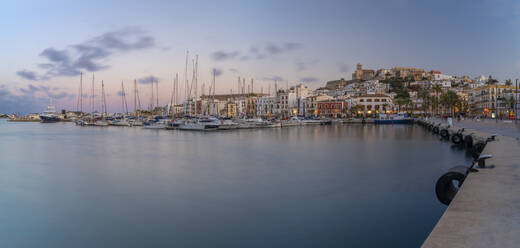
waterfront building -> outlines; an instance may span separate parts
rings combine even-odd
[[[495,117],[508,118],[512,113],[511,105],[513,100],[520,97],[520,92],[512,86],[500,85],[487,85],[472,89],[468,94],[469,107],[472,115],[478,115],[488,117]]]
[[[233,101],[228,101],[226,104],[225,110],[226,114],[226,117],[231,118],[236,118],[237,116],[237,106],[235,102]]]
[[[310,117],[316,117],[319,115],[318,106],[318,102],[324,101],[328,101],[333,99],[333,97],[326,95],[311,95],[306,98],[305,105],[305,116]]]
[[[297,97],[296,92],[287,90],[288,91],[279,91],[278,94],[278,100],[276,105],[277,107],[277,114],[279,114],[283,116],[288,116],[297,115],[298,113],[298,101]]]
[[[246,116],[248,117],[252,117],[256,116],[257,109],[256,111],[257,103],[257,97],[255,96],[250,96],[245,99],[246,111]]]
[[[328,100],[318,101],[317,104],[318,115],[321,117],[336,118],[344,117],[347,113],[348,107],[346,102],[338,99],[332,99]]]
[[[377,114],[377,112],[389,110],[393,108],[392,100],[390,96],[386,94],[367,94],[365,95],[361,95],[354,98],[355,100],[355,104],[361,106],[361,111],[362,111],[369,114],[375,111]]]
[[[274,110],[276,99],[276,97],[272,96],[262,96],[257,99],[256,115],[262,117],[269,117],[273,115],[274,114]]]

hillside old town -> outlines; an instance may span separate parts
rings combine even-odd
[[[230,118],[246,118],[259,117],[269,119],[277,118],[282,119],[294,116],[310,118],[376,118],[381,115],[403,113],[413,116],[456,116],[509,119],[517,118],[518,101],[520,94],[517,81],[508,80],[500,82],[491,76],[480,76],[476,77],[447,75],[435,70],[427,71],[425,69],[409,67],[396,67],[389,69],[366,69],[358,63],[350,81],[343,78],[326,82],[324,86],[313,90],[303,83],[290,86],[287,82],[274,82],[265,93],[263,87],[259,92],[255,90],[254,79],[247,80],[239,77],[235,89],[230,90],[230,94],[215,94],[215,82],[206,93],[202,85],[200,97],[196,93],[176,105],[174,101],[162,107],[152,99],[147,109],[136,106],[134,97],[134,115],[157,115],[177,117],[184,116],[210,116]],[[61,114],[64,119],[84,115],[83,110],[69,111],[62,110]],[[123,105],[128,113],[127,99],[123,99]],[[24,118],[38,118],[37,113]],[[106,113],[106,103],[101,112]]]
[[[275,84],[274,94],[254,93],[253,79],[246,87],[246,80],[238,78],[238,94],[205,94],[196,99],[185,100],[183,105],[165,106],[162,110],[163,114],[173,113],[177,115],[209,115],[234,118],[257,117],[269,118],[295,116],[336,118],[359,117],[375,117],[379,114],[405,112],[411,115],[470,116],[476,116],[486,118],[514,118],[517,100],[520,96],[517,83],[510,80],[499,82],[491,77],[481,76],[474,78],[466,76],[459,77],[444,74],[439,71],[408,67],[397,67],[390,69],[365,69],[358,63],[351,80],[340,79],[326,82],[324,87],[312,90],[302,83],[281,89]]]

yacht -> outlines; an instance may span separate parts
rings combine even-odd
[[[50,104],[49,104],[44,112],[39,115],[40,119],[42,123],[53,123],[58,122],[61,120],[56,110],[54,105]]]
[[[132,126],[131,122],[130,122],[126,119],[125,118],[117,119],[117,118],[113,120],[112,125],[115,126]]]
[[[218,130],[228,130],[235,129],[239,128],[239,123],[237,123],[230,119],[223,119],[222,121],[221,119],[221,124],[219,125]]]
[[[290,118],[290,119],[282,121],[281,124],[282,127],[293,126],[299,126],[303,124],[301,120],[298,117],[294,116]]]
[[[184,124],[179,125],[179,129],[182,130],[186,130],[205,131],[211,131],[216,130],[220,127],[221,123],[217,118],[211,117],[204,117],[197,120],[186,121]]]

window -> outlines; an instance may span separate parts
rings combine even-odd
[[[364,99],[360,99],[360,102],[364,102]]]
[[[372,102],[372,99],[367,99],[367,102]]]

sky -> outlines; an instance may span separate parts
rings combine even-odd
[[[255,92],[274,90],[275,79],[279,88],[303,82],[313,89],[323,86],[326,81],[342,78],[349,79],[357,63],[371,69],[410,66],[440,71],[446,74],[475,76],[490,75],[500,80],[520,78],[520,0],[442,0],[438,1],[406,0],[278,1],[274,0],[212,1],[97,1],[42,1],[21,0],[4,2],[0,11],[0,113],[18,113],[41,112],[53,97],[57,109],[77,110],[80,75],[83,72],[83,111],[90,111],[89,97],[93,75],[95,86],[95,109],[100,110],[100,87],[104,80],[109,112],[121,112],[121,81],[125,86],[129,106],[133,110],[133,81],[137,79],[142,108],[151,104],[151,79],[158,80],[160,105],[166,105],[171,99],[173,78],[178,72],[180,80],[180,98],[183,97],[186,52],[189,51],[188,79],[192,78],[192,62],[198,54],[198,85],[205,84],[206,94],[212,79],[212,71],[216,71],[216,93],[237,92],[237,77],[246,78],[247,84],[253,79]]]

